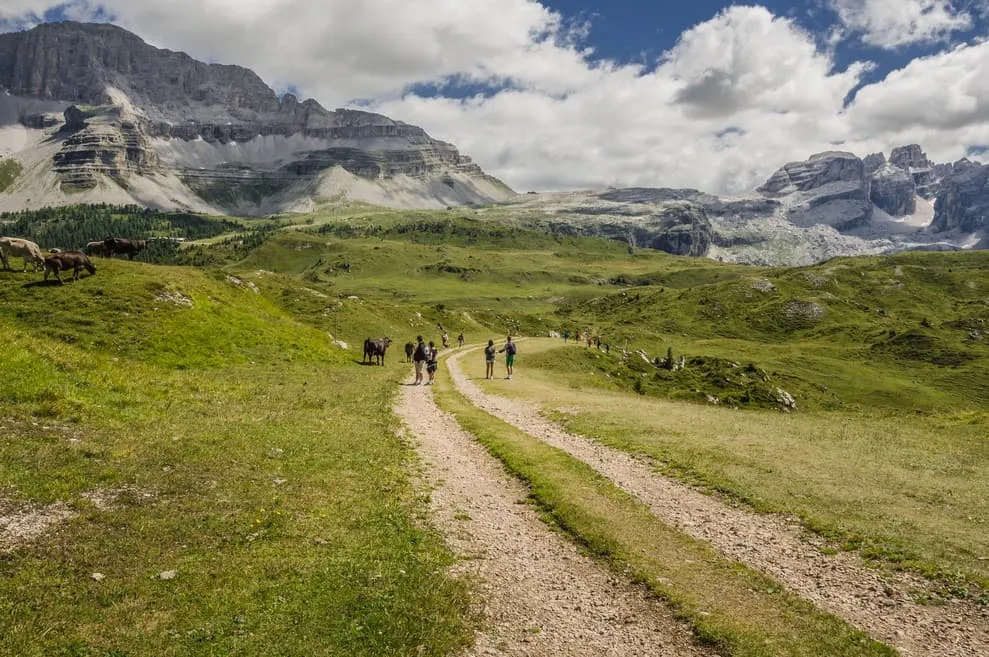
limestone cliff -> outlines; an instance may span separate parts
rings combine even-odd
[[[102,179],[127,188],[130,178],[159,175],[177,177],[185,186],[164,190],[156,205],[190,207],[202,200],[219,211],[258,214],[308,207],[322,195],[339,196],[341,185],[364,200],[385,203],[400,196],[404,205],[427,207],[489,202],[510,197],[514,193],[449,144],[432,138],[421,128],[369,112],[353,110],[328,111],[313,100],[301,101],[289,93],[280,98],[255,73],[243,67],[199,62],[185,54],[151,47],[134,34],[111,24],[47,23],[28,31],[0,35],[0,123],[18,122],[31,130],[46,131],[44,139],[60,144],[50,163],[65,191],[96,188]],[[339,169],[367,184],[329,175]],[[397,196],[389,185],[400,185],[405,193]],[[340,185],[329,184],[327,175]]]

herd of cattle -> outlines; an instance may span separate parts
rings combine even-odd
[[[51,272],[60,283],[64,283],[59,274],[63,271],[73,270],[73,280],[78,280],[83,269],[87,270],[91,275],[96,273],[96,268],[90,260],[89,256],[111,257],[117,254],[127,255],[130,260],[147,246],[147,241],[110,237],[98,242],[89,242],[84,250],[69,250],[51,249],[48,254],[44,254],[36,243],[22,238],[0,237],[0,257],[4,269],[10,270],[10,257],[21,257],[24,262],[24,271],[31,267],[36,271],[44,270],[46,282]]]

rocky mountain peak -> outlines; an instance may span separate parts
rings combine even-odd
[[[423,129],[370,112],[346,109],[326,110],[317,101],[286,94],[280,98],[253,72],[241,66],[198,62],[187,54],[153,47],[135,35],[111,24],[47,23],[28,31],[0,35],[0,117],[0,127],[15,121],[32,131],[47,131],[46,137],[28,140],[34,147],[22,159],[46,158],[60,185],[48,191],[14,186],[14,199],[0,199],[0,206],[70,202],[63,193],[80,189],[99,190],[105,177],[119,185],[114,197],[154,206],[248,214],[310,209],[316,198],[356,195],[370,202],[433,208],[509,198],[513,192],[447,143],[431,138]],[[140,179],[150,184],[130,185]]]

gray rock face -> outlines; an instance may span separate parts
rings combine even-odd
[[[801,228],[820,224],[825,224],[842,231],[863,225],[871,219],[873,206],[870,196],[870,179],[866,176],[864,162],[854,154],[843,152],[827,152],[812,156],[808,161],[789,163],[775,173],[758,191],[769,198],[785,199],[790,221]]]
[[[870,198],[875,205],[892,216],[903,216],[913,214],[916,210],[916,184],[912,175],[906,170],[889,162],[872,174]]]
[[[963,159],[953,165],[951,174],[941,181],[942,189],[935,202],[935,214],[931,229],[937,232],[941,232],[959,229],[965,232],[973,232],[989,226],[989,166],[976,163]]]
[[[894,148],[890,156],[889,161],[893,165],[911,172],[914,170],[926,170],[931,169],[934,165],[923,151],[920,145],[914,144]]]
[[[318,176],[336,165],[356,176],[377,181],[406,176],[430,186],[452,174],[451,194],[440,193],[441,198],[470,198],[474,203],[513,193],[504,184],[488,175],[450,144],[431,138],[423,129],[377,114],[352,110],[328,111],[312,100],[301,101],[289,93],[280,99],[255,73],[243,67],[200,63],[185,54],[151,47],[135,35],[111,24],[47,23],[25,32],[0,34],[0,93],[0,118],[17,120],[33,129],[52,128],[51,110],[66,111],[66,129],[74,141],[53,162],[60,178],[85,187],[103,173],[122,183],[127,174],[143,175],[151,168],[164,166],[206,198],[216,201],[239,194],[246,183],[257,198],[293,187],[301,191],[315,188]],[[199,145],[166,147],[161,163],[149,154],[150,143],[182,142]],[[86,116],[91,107],[116,109],[117,115]],[[265,159],[255,154],[264,148],[271,154]],[[122,148],[123,158],[107,153]],[[107,167],[96,166],[97,161],[108,162]]]
[[[810,191],[831,183],[842,182],[851,182],[861,185],[865,179],[863,161],[853,154],[845,152],[826,152],[811,156],[807,161],[788,163],[774,174],[758,191],[767,196],[779,196],[799,191]]]
[[[700,257],[708,255],[713,241],[713,227],[702,206],[693,202],[678,200],[669,200],[671,192],[684,190],[640,189],[616,190],[592,197],[604,202],[597,206],[590,198],[576,205],[568,205],[555,208],[553,212],[554,218],[547,221],[541,218],[523,219],[530,212],[523,212],[519,217],[524,224],[564,235],[602,237],[623,242],[631,248],[651,248],[677,255]],[[622,204],[641,206],[631,209]],[[645,199],[663,199],[653,202]]]
[[[136,124],[127,118],[123,111],[116,107],[85,108],[73,106],[65,111],[65,123],[60,132],[61,147],[54,157],[54,169],[59,178],[63,190],[70,192],[97,188],[100,174],[107,176],[125,186],[130,174],[143,175],[160,172],[160,162],[156,153]]]
[[[875,153],[867,156],[862,160],[866,175],[872,175],[886,164],[886,156],[882,153]]]

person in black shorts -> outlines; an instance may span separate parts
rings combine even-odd
[[[488,344],[484,349],[486,369],[486,379],[493,379],[494,366],[496,349],[493,340],[489,340]]]
[[[438,353],[433,341],[430,341],[428,345],[428,356],[426,362],[426,368],[428,375],[428,380],[425,385],[434,385],[435,374],[437,369],[437,355]]]

